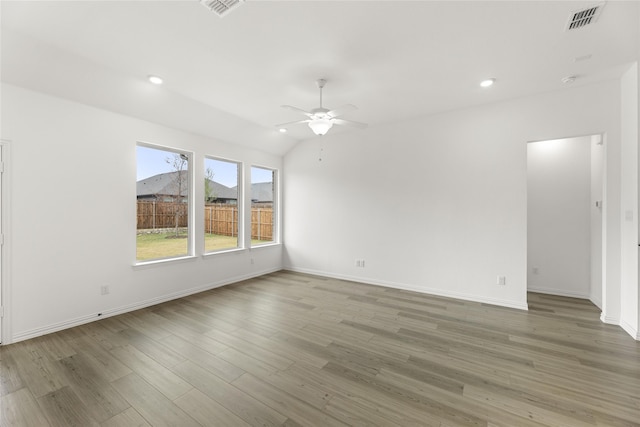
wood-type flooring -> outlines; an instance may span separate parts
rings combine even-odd
[[[282,271],[26,341],[0,347],[1,426],[289,426],[563,426],[640,426],[640,345],[618,327],[599,322],[599,310],[586,300],[529,293],[529,312],[358,283]]]

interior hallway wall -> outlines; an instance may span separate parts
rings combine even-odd
[[[527,241],[527,257],[528,267],[527,276],[528,290],[538,292],[582,298],[590,298],[591,271],[591,136],[544,141],[532,142],[527,145],[528,182]]]

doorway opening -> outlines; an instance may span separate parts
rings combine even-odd
[[[544,141],[528,142],[527,148],[527,290],[533,292],[588,299],[601,309],[603,292],[602,265],[604,150],[603,138],[600,134]]]

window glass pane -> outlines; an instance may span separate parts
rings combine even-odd
[[[252,244],[254,245],[275,242],[275,220],[276,216],[275,207],[275,170],[252,166],[251,171],[251,234]]]
[[[137,234],[136,238],[137,244],[136,258],[137,262],[185,256],[190,254],[189,229],[189,206],[190,202],[189,175],[189,158],[187,153],[161,148],[152,147],[144,145],[137,145]]]
[[[205,252],[211,252],[221,250],[239,248],[239,229],[238,222],[241,217],[239,213],[239,184],[238,180],[240,167],[238,163],[224,160],[206,157],[205,162],[205,178],[204,182],[205,204],[205,222],[204,226],[205,240]]]

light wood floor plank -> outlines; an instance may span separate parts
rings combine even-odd
[[[162,393],[136,374],[133,373],[115,381],[113,385],[118,392],[123,396],[136,411],[142,415],[147,422],[153,426],[180,426],[188,427],[201,425],[190,416],[176,405]]]
[[[161,365],[141,352],[131,345],[128,345],[123,347],[112,350],[111,353],[119,360],[126,365],[133,371],[159,391],[172,400],[182,395],[194,387],[182,379],[170,370]]]
[[[184,356],[186,360],[192,361],[212,373],[229,382],[241,376],[245,371],[239,367],[231,363],[218,356],[221,352],[227,350],[227,348],[214,354],[209,352],[190,342],[185,340],[178,336],[172,335],[162,340],[166,345],[171,347],[176,351]]]
[[[184,395],[175,400],[175,404],[204,426],[208,425],[222,427],[242,427],[250,425],[214,400],[210,398],[197,389],[193,389]]]
[[[433,426],[437,427],[482,426],[494,427],[575,426],[640,426],[640,345],[618,327],[601,323],[599,310],[586,300],[532,293],[528,295],[530,310],[526,311],[287,271],[281,271],[12,345],[0,347],[0,425],[15,426],[213,426]]]
[[[64,368],[64,373],[69,381],[69,386],[76,394],[92,419],[101,422],[110,418],[128,408],[129,404],[114,390],[108,380],[103,376],[93,367],[84,354],[76,354],[61,360],[60,363]]]
[[[11,352],[17,373],[24,383],[29,389],[34,397],[38,398],[52,392],[60,389],[68,385],[67,381],[61,370],[60,366],[55,359],[50,357],[35,346],[33,342],[20,342],[11,347]]]
[[[321,426],[347,426],[330,415],[321,411],[292,395],[273,386],[266,382],[262,381],[251,374],[247,373],[231,383],[233,385],[246,393],[263,402],[272,408],[283,414],[287,414],[289,418],[303,425],[305,424]]]
[[[274,410],[262,402],[241,391],[237,388],[196,365],[190,362],[185,362],[175,367],[177,373],[192,384],[203,393],[208,396],[251,425],[272,426],[278,426],[285,422],[288,418]]]
[[[45,415],[30,392],[27,388],[22,388],[18,390],[0,397],[0,425],[4,427],[43,426],[41,427],[49,426],[50,424]]]
[[[87,408],[82,402],[75,392],[69,387],[64,387],[60,389],[52,392],[37,399],[39,404],[48,420],[52,426],[87,427],[99,426],[99,423],[92,417]]]
[[[152,427],[134,408],[131,407],[118,414],[106,421],[101,424],[101,427]]]

